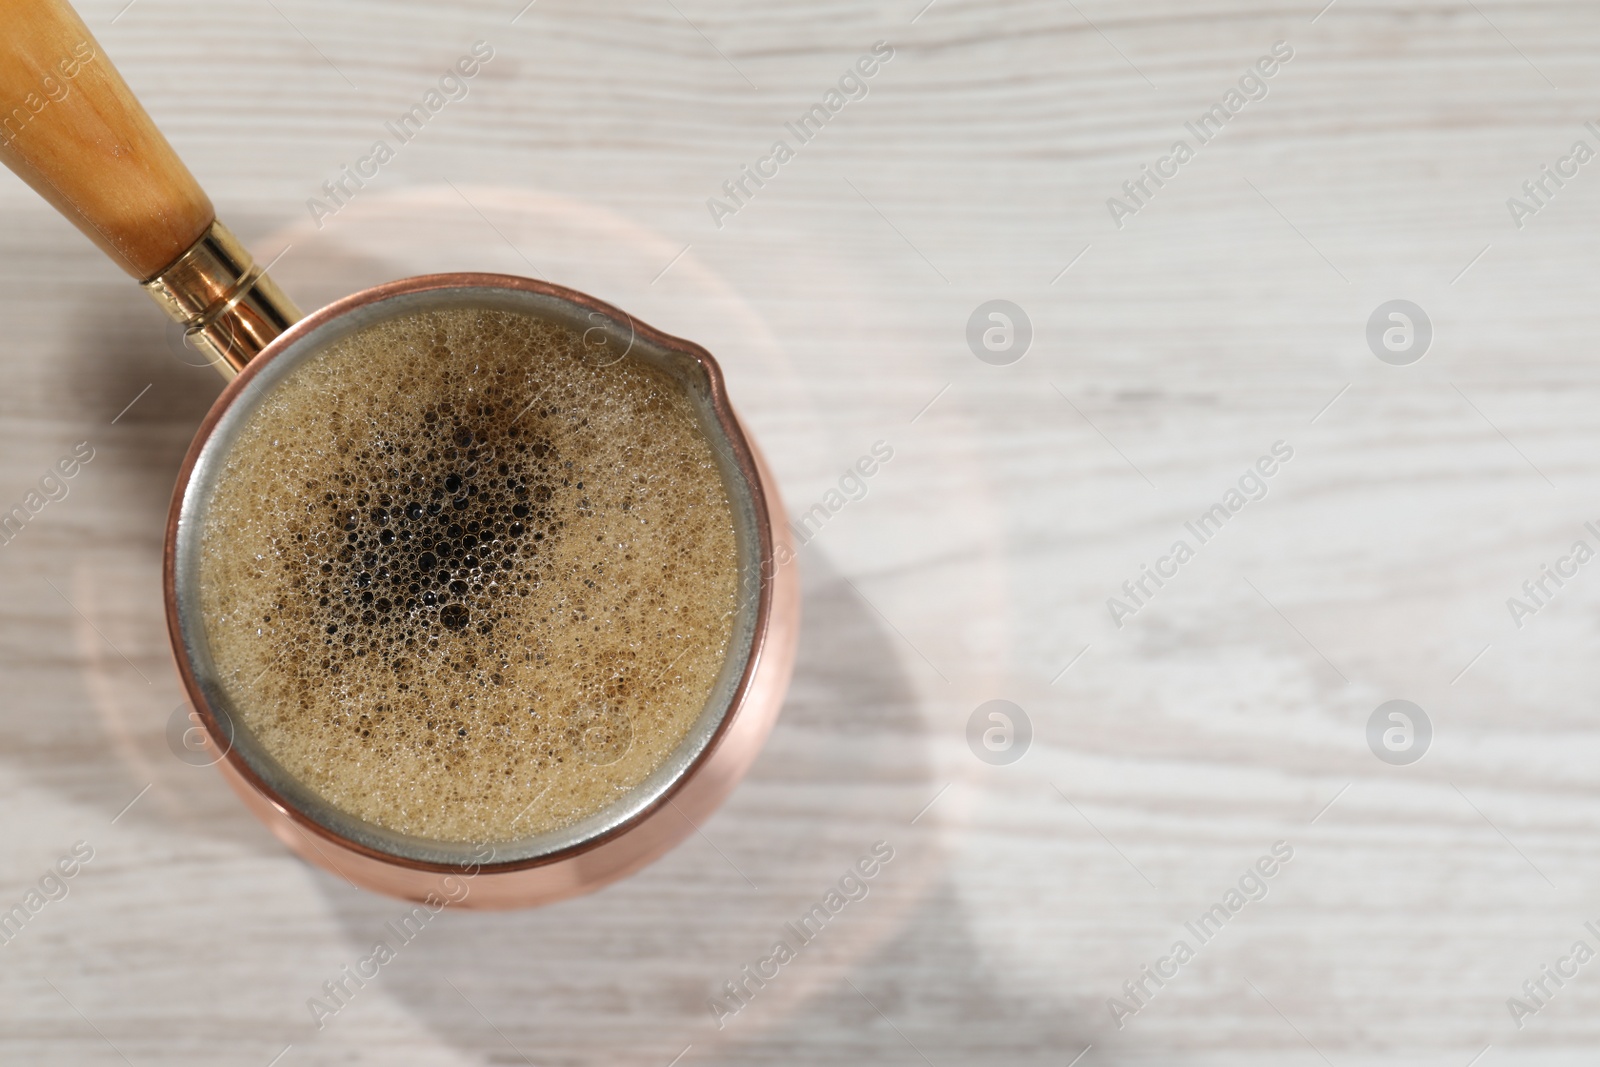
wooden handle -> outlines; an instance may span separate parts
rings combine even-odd
[[[75,11],[63,0],[0,0],[0,160],[43,196],[126,271],[142,282],[156,276],[198,240],[215,218],[211,202],[127,86]]]

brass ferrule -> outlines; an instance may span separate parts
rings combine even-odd
[[[232,379],[247,362],[303,315],[221,221],[214,221],[200,239],[159,275],[143,283],[143,288],[170,317],[184,326],[190,343],[206,355],[225,378]]]

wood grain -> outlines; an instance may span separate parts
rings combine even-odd
[[[1594,165],[1589,163],[1518,230],[1505,202],[1600,120],[1600,15],[1582,3],[1364,4],[963,2],[611,3],[224,6],[95,0],[83,14],[254,252],[304,307],[404,274],[467,268],[537,274],[586,290],[713,351],[798,516],[880,439],[895,456],[801,553],[808,611],[793,698],[753,775],[693,840],[641,875],[588,899],[512,916],[445,914],[321,1031],[304,1002],[361,955],[398,908],[299,865],[264,835],[211,772],[174,759],[164,735],[179,696],[161,636],[159,540],[173,472],[218,383],[175,346],[147,301],[18,182],[0,183],[0,506],[18,500],[79,440],[97,456],[0,554],[0,909],[21,897],[77,839],[97,850],[70,890],[0,950],[0,1060],[49,1064],[556,1064],[1045,1064],[1134,1065],[1588,1064],[1594,1055],[1600,976],[1592,962],[1518,1030],[1505,1003],[1598,920],[1600,572],[1588,565],[1519,630],[1505,603],[1600,518]],[[706,1003],[877,839],[897,851],[870,891],[719,1031]],[[1296,50],[1269,88],[1120,230],[1105,204],[1278,39]],[[1120,1031],[1105,1006],[1278,839],[1296,850],[1269,888]],[[897,53],[855,100],[719,230],[704,204],[881,38]],[[1279,439],[1296,451],[1271,484],[1120,630],[1105,604]],[[320,229],[305,205],[480,38],[496,50],[480,76]],[[979,363],[965,340],[969,315],[995,297],[1017,302],[1033,320],[1033,348],[1010,367]],[[1015,766],[981,764],[964,740],[972,710],[999,697],[1027,709],[1035,740]],[[1367,718],[1393,697],[1423,706],[1436,732],[1425,759],[1394,768],[1368,750]],[[1397,297],[1424,307],[1436,336],[1420,363],[1390,367],[1367,348],[1368,316]]]
[[[215,217],[210,201],[125,83],[108,55],[66,0],[7,0],[0,4],[0,21],[6,28],[0,51],[0,162],[20,176],[135,279],[149,280],[170,264],[202,235]]]

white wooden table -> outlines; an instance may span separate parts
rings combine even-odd
[[[1580,167],[1519,230],[1505,202],[1600,121],[1600,9],[1579,3],[1240,3],[1083,0],[816,0],[785,6],[666,0],[408,5],[84,0],[83,14],[241,237],[306,307],[403,274],[468,268],[538,274],[593,293],[717,353],[798,517],[880,440],[894,456],[803,550],[807,621],[795,687],[777,732],[748,780],[700,835],[643,874],[591,897],[530,913],[442,915],[319,1031],[306,1006],[406,908],[303,866],[267,837],[212,772],[175,759],[165,733],[180,698],[162,627],[159,543],[176,465],[221,381],[185,358],[143,296],[15,179],[0,183],[0,511],[85,440],[95,458],[0,551],[0,912],[20,902],[80,840],[94,855],[0,950],[0,1061],[35,1064],[1121,1064],[1582,1064],[1600,1039],[1600,963],[1590,963],[1517,1023],[1506,1003],[1600,923],[1600,562],[1582,567],[1518,628],[1506,602],[1600,523],[1598,162]],[[879,840],[895,855],[855,901],[720,1030],[707,1004]],[[479,39],[495,50],[481,73],[320,229],[305,206]],[[1294,457],[1119,628],[1106,606],[1280,440]],[[1278,40],[1294,57],[1118,229],[1105,202],[1139,177]],[[1395,298],[1421,306],[1435,334],[1420,362],[1391,366],[1368,349],[1367,318]],[[967,746],[968,717],[995,698],[1024,708],[1034,737],[1020,762],[992,767]],[[1434,735],[1420,762],[1391,766],[1368,748],[1367,719],[1391,698],[1424,708]],[[968,316],[992,298],[1024,308],[1034,336],[1024,359],[992,366],[968,348]],[[785,131],[881,39],[895,54],[808,144]],[[1294,855],[1206,945],[1187,929],[1280,840]],[[796,151],[719,229],[705,202],[783,136]],[[1119,1030],[1107,1003],[1182,938],[1196,953]]]

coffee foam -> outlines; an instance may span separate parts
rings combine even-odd
[[[579,333],[561,324],[501,310],[448,309],[404,316],[363,328],[292,370],[248,417],[219,472],[200,535],[199,599],[212,661],[239,724],[290,774],[337,809],[392,831],[448,842],[505,841],[561,828],[602,810],[641,782],[679,745],[707,704],[728,650],[737,600],[738,554],[733,514],[713,453],[682,387],[664,371],[634,358],[596,367]]]

